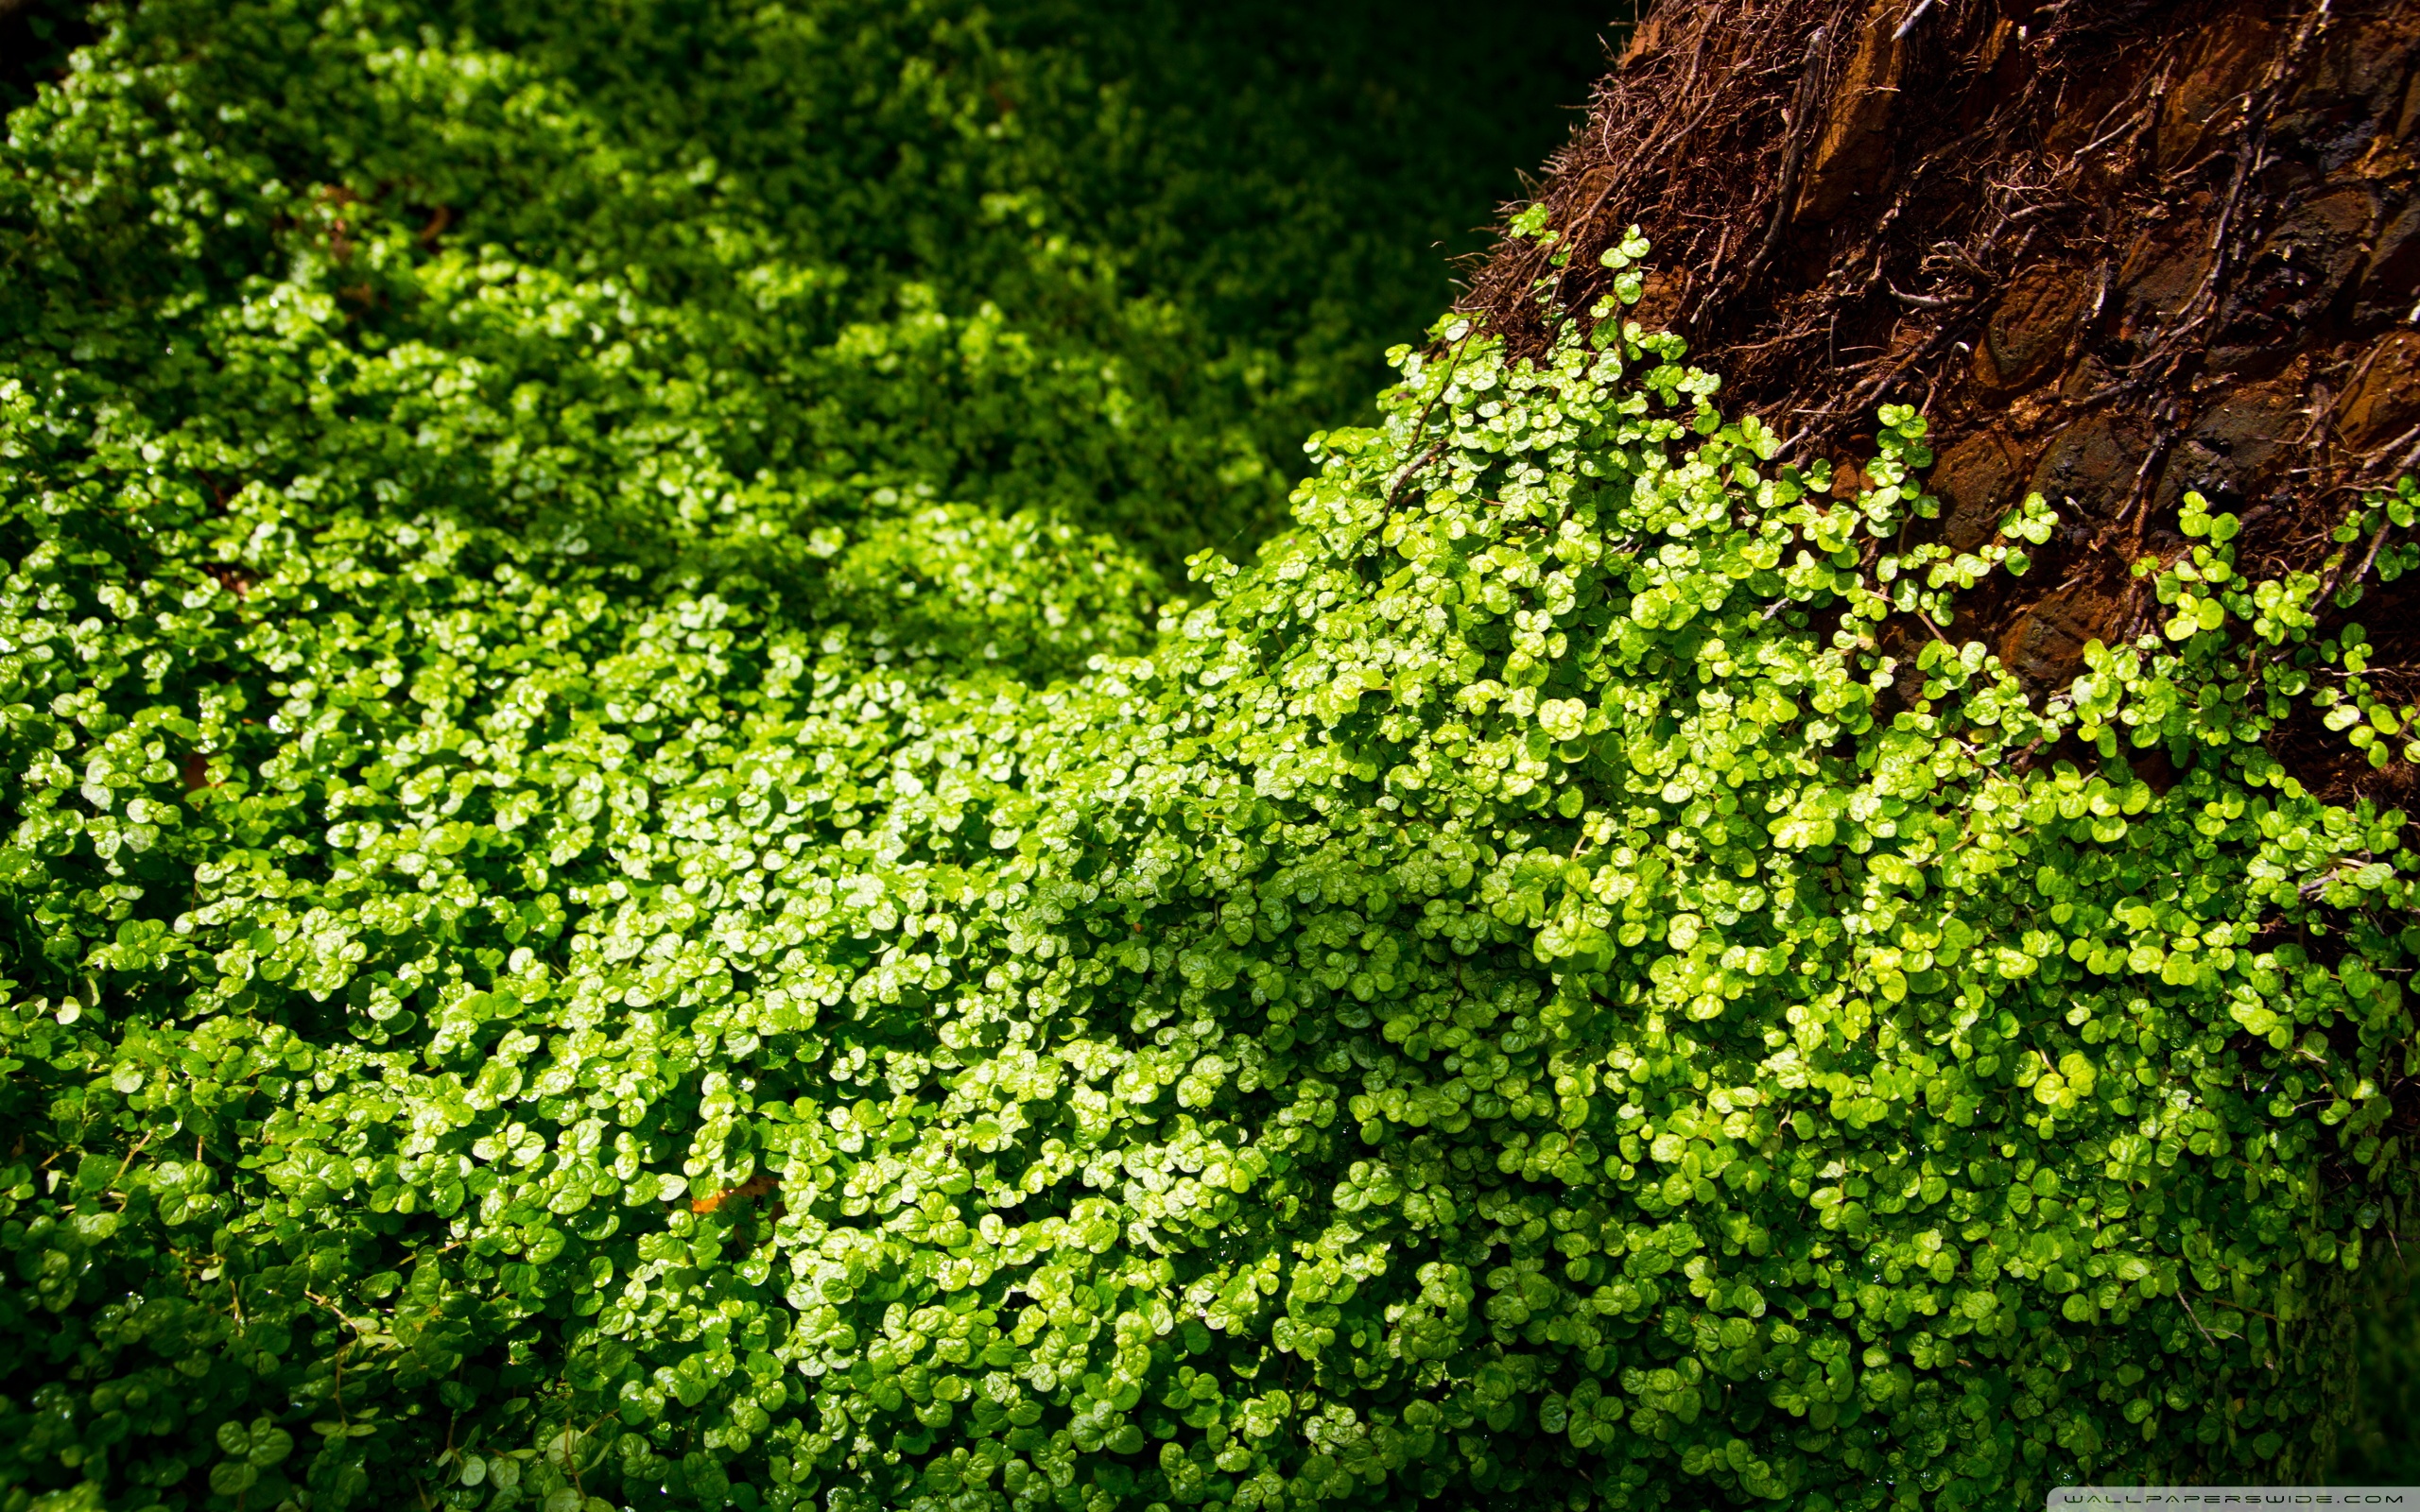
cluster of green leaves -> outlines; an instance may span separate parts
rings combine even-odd
[[[1409,1503],[2004,1507],[2066,1479],[2287,1475],[2310,1465],[2342,1409],[2351,1276],[2411,1177],[2382,1088],[2408,1069],[2412,861],[2398,815],[2318,801],[2263,747],[2317,630],[2276,606],[2308,595],[2229,576],[2230,518],[2189,509],[2215,544],[2185,558],[2218,592],[2045,699],[1954,632],[1957,590],[2025,562],[2050,522],[2032,501],[1976,553],[1921,545],[1925,422],[1893,407],[1858,491],[1773,464],[1773,435],[1711,406],[1717,381],[1608,304],[1532,365],[1457,324],[1400,365],[1377,426],[1318,435],[1290,530],[1249,567],[1197,558],[1204,601],[1134,617],[1132,559],[1073,529],[936,505],[808,539],[772,569],[648,568],[447,511],[328,507],[293,484],[214,493],[160,461],[173,444],[7,384],[6,872],[19,969],[0,1033],[16,1152],[1,1177],[4,1494],[20,1509],[424,1505],[1063,1508]]]
[[[1031,44],[1064,18],[935,6],[332,7],[151,2],[107,23],[67,84],[12,120],[0,344],[0,1506],[6,1512],[703,1505],[965,1509],[1450,1504],[2000,1508],[2066,1479],[2288,1475],[2314,1464],[2345,1403],[2346,1296],[2411,1182],[2384,1089],[2409,1072],[2413,859],[2397,815],[2315,799],[2266,750],[2275,722],[2330,696],[2363,711],[2361,639],[2317,610],[2410,559],[2408,490],[2347,521],[2347,559],[2309,581],[2242,582],[2228,516],[2187,506],[2195,548],[2145,568],[2174,614],[2045,697],[1957,635],[1957,597],[2049,535],[2039,500],[1973,553],[1926,545],[1925,423],[1893,406],[1853,494],[1712,407],[1717,381],[1609,302],[1533,364],[1453,323],[1398,365],[1375,426],[1321,433],[1288,530],[1250,566],[1197,556],[1200,600],[1144,614],[1155,556],[1251,524],[1283,473],[1263,444],[1351,347],[1318,305],[1359,253],[1253,284],[1286,205],[1199,208],[1223,115],[1204,102],[1176,140],[1088,54]],[[1166,16],[1132,31],[1183,64],[1209,34]]]
[[[715,550],[754,565],[814,533],[942,499],[1113,530],[1164,573],[1203,543],[1245,547],[1281,524],[1302,434],[1361,406],[1382,373],[1373,355],[1421,324],[1450,292],[1434,245],[1486,218],[1507,164],[1535,161],[1556,138],[1551,112],[1503,112],[1485,91],[1541,69],[1577,94],[1567,43],[1500,44],[1452,65],[1474,93],[1438,89],[1433,52],[1380,69],[1375,28],[1320,25],[1270,0],[1244,0],[1214,19],[1165,0],[744,4],[728,0],[644,0],[571,8],[543,0],[268,0],[105,4],[62,83],[15,117],[0,190],[0,364],[49,407],[131,411],[169,467],[227,493],[253,486],[341,507],[430,499],[536,538],[641,556]],[[1540,8],[1547,34],[1596,45],[1569,3]],[[1425,0],[1395,24],[1433,37],[1453,8]]]
[[[2405,763],[2420,762],[2420,704],[2389,700],[2364,676],[2372,650],[2363,626],[2346,623],[2323,641],[2310,638],[2324,612],[2356,607],[2371,575],[2387,584],[2420,566],[2420,543],[2407,536],[2389,544],[2391,533],[2409,530],[2420,515],[2420,490],[2406,476],[2392,494],[2369,498],[2337,525],[2332,537],[2341,549],[2327,557],[2319,574],[2300,573],[2273,584],[2240,584],[2224,542],[2235,533],[2231,518],[2208,516],[2204,500],[2189,497],[2181,523],[2187,536],[2210,538],[2212,548],[2193,547],[2189,559],[2139,564],[2142,575],[2156,574],[2160,600],[2177,607],[2167,630],[2171,640],[2187,640],[2205,624],[2223,624],[2225,613],[2249,622],[2272,646],[2281,642],[2280,627],[2303,631],[2290,656],[2276,660],[2262,683],[2273,716],[2282,716],[2296,696],[2307,695],[2328,730],[2342,732],[2373,768],[2384,769],[2398,754]]]

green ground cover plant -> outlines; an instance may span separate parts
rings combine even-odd
[[[2247,579],[2228,516],[2187,497],[2153,627],[2045,697],[1959,637],[1958,594],[2028,564],[2055,522],[2031,500],[1974,553],[1924,544],[1926,422],[1893,405],[1854,493],[1791,467],[1672,338],[1598,307],[1532,364],[1450,318],[1395,365],[1372,422],[1315,432],[1287,529],[1165,576],[1168,556],[1255,524],[1288,476],[1265,439],[1352,371],[1349,323],[1234,269],[1184,287],[1173,224],[1085,208],[1082,136],[1011,146],[1063,87],[1068,121],[1115,118],[1003,11],[661,9],[555,33],[522,12],[151,6],[106,28],[68,84],[12,119],[0,469],[0,902],[9,933],[0,1083],[0,1493],[9,1512],[98,1508],[1411,1506],[2003,1508],[2064,1481],[2309,1473],[2343,1413],[2355,1296],[2411,1183],[2384,1089],[2407,1069],[2413,861],[2398,814],[2308,794],[2261,741],[2311,704],[2380,765],[2411,759],[2411,712],[2374,690],[2336,578]],[[2360,502],[2341,535],[2386,580],[2418,566],[2411,489]],[[768,51],[676,100],[659,41],[744,36]],[[1236,270],[1283,228],[1238,215]]]
[[[1515,163],[1542,156],[1561,125],[1550,106],[1511,123],[1482,96],[1523,80],[1581,94],[1598,59],[1594,30],[1544,5],[1531,19],[1565,45],[1464,49],[1454,74],[1482,98],[1436,97],[1434,74],[1386,58],[1442,37],[1447,6],[1393,7],[1385,29],[1350,3],[1315,28],[1274,3],[1246,0],[1213,18],[1166,4],[564,6],[167,4],[92,12],[102,32],[50,99],[15,118],[5,195],[10,275],[0,296],[10,371],[47,403],[108,401],[173,436],[212,489],[287,485],[305,469],[328,500],[437,498],[483,521],[654,561],[709,541],[744,554],[935,496],[1007,514],[1032,507],[1121,537],[1165,576],[1202,543],[1242,551],[1280,524],[1306,432],[1366,408],[1385,345],[1417,332],[1450,293],[1440,246],[1469,247]]]

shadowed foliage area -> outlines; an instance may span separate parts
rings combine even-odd
[[[51,33],[21,64],[69,80],[66,94],[17,123],[6,331],[21,375],[102,384],[163,425],[199,417],[237,453],[287,422],[286,388],[225,385],[253,358],[219,329],[233,302],[285,305],[320,334],[278,338],[292,379],[343,396],[327,417],[352,426],[341,446],[417,500],[432,490],[496,523],[541,534],[574,522],[599,545],[660,558],[697,546],[718,513],[797,537],[905,490],[1115,531],[1164,573],[1204,542],[1245,548],[1278,525],[1306,431],[1358,412],[1384,370],[1373,353],[1416,334],[1451,291],[1445,264],[1553,139],[1603,54],[1582,9],[1529,6],[1455,51],[1449,88],[1438,72],[1451,10],[1442,4],[1308,13],[1246,4],[1211,17],[1154,5],[756,9],[673,3],[562,8],[466,2],[451,6],[199,7],[93,11],[108,34],[66,75],[60,46],[94,27],[60,7],[28,6],[10,24]],[[426,355],[463,364],[461,384],[432,393],[403,369]],[[683,493],[666,533],[659,488]]]

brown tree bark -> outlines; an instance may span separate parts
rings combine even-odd
[[[2407,0],[1772,0],[1749,5],[1668,0],[1646,18],[1539,192],[1559,242],[1507,236],[1477,272],[1468,302],[1516,345],[1536,347],[1557,308],[1583,315],[1611,278],[1598,255],[1636,222],[1655,243],[1648,294],[1633,317],[1677,330],[1725,380],[1724,407],[1756,412],[1789,439],[1786,461],[1859,455],[1881,403],[1914,403],[1933,421],[1941,536],[1960,546],[1982,540],[2029,490],[2044,493],[2062,515],[2062,535],[2023,582],[1970,606],[1960,639],[1980,638],[2034,685],[2065,684],[2091,638],[2112,643],[2152,625],[2157,605],[2133,562],[2183,551],[2176,505],[2188,489],[2244,517],[2245,566],[2270,574],[2299,568],[2361,582],[2365,542],[2330,539],[2361,496],[2420,463],[2420,5]],[[2420,691],[2420,622],[2408,579],[2370,593],[2354,613],[2379,644],[2377,684],[2402,696]],[[2322,791],[2409,799],[2410,766],[2375,772],[2321,731],[2286,731],[2278,752]]]

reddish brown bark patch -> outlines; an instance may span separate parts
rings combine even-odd
[[[2333,528],[2368,490],[2420,464],[2420,3],[2082,0],[2039,9],[2018,0],[1776,0],[1752,8],[1673,0],[1655,7],[1538,192],[1558,240],[1505,239],[1478,268],[1467,302],[1521,352],[1539,350],[1559,312],[1585,313],[1609,286],[1598,254],[1635,223],[1655,242],[1649,322],[1679,331],[1724,378],[1724,404],[1763,416],[1785,437],[1784,461],[1849,456],[1883,402],[1914,404],[1933,421],[1945,541],[1979,544],[2029,487],[2063,512],[2062,529],[2023,583],[1996,585],[1961,609],[1960,632],[2001,648],[2030,679],[2058,680],[2092,633],[2130,634],[2157,616],[2135,561],[2187,550],[2174,512],[2191,489],[2240,514],[2242,564],[2256,575],[2325,570]],[[2377,677],[2420,676],[2420,605],[2411,578],[2370,593],[2354,612],[2377,644]],[[2338,792],[2381,780],[2310,769]]]

